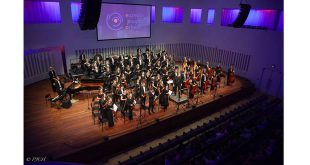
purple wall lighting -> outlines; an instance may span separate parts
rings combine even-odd
[[[177,7],[163,7],[162,12],[162,21],[165,23],[182,23],[183,21],[183,8]]]
[[[215,9],[208,9],[208,15],[207,20],[207,24],[213,24],[214,22],[215,13]]]
[[[78,21],[81,8],[81,3],[77,2],[72,2],[71,5],[71,9],[72,19],[73,23],[77,23]]]
[[[272,30],[274,27],[275,19],[277,14],[277,10],[259,9],[252,9],[250,12],[248,17],[244,25],[251,26],[267,28]],[[224,9],[222,10],[221,25],[224,26],[228,26],[228,25],[233,23],[237,17],[239,12],[239,9]]]
[[[29,1],[24,1],[24,23],[27,24],[36,24],[55,23],[61,23],[61,18],[59,2],[49,2]]]
[[[283,31],[283,25],[284,21],[283,23],[284,19],[283,15],[284,15],[283,11],[281,11],[280,14],[277,26],[277,31]]]
[[[202,9],[191,9],[190,16],[190,23],[194,24],[198,24],[201,23],[201,19]]]
[[[151,11],[151,23],[154,23],[155,21],[155,6],[152,6]]]

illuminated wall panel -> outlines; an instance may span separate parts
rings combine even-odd
[[[190,23],[194,24],[198,24],[201,23],[201,19],[202,9],[191,9],[190,16]]]
[[[78,21],[81,8],[81,3],[77,2],[73,2],[71,3],[71,7],[72,21],[75,23],[79,22]]]
[[[208,15],[207,20],[207,24],[213,24],[214,22],[215,13],[215,9],[208,9]]]
[[[259,9],[252,9],[250,12],[248,17],[244,25],[250,26],[263,27],[269,29],[273,29],[277,12],[277,10]],[[237,17],[239,12],[239,9],[224,9],[222,10],[221,25],[223,26],[227,26],[233,23]]]
[[[162,21],[165,23],[182,23],[183,21],[183,8],[177,7],[163,7],[162,12]]]
[[[48,2],[28,1],[24,1],[24,23],[27,24],[36,24],[55,23],[61,23],[61,18],[59,2]]]

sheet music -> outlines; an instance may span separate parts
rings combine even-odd
[[[116,112],[118,108],[116,104],[113,104],[113,111],[115,111]]]
[[[170,96],[172,93],[172,91],[170,89],[168,93]]]
[[[168,80],[167,82],[168,84],[172,84],[173,82],[173,80]]]

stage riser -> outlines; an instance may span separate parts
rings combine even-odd
[[[247,86],[234,93],[223,97],[204,105],[159,122],[155,124],[149,126],[136,131],[103,143],[97,145],[60,158],[55,158],[56,161],[74,162],[85,163],[90,163],[99,159],[108,159],[112,156],[138,146],[139,145],[150,141],[165,135],[166,134],[174,131],[192,123],[203,118],[220,110],[220,109],[235,103],[237,101],[247,97],[254,93],[255,89],[253,85],[249,83]]]

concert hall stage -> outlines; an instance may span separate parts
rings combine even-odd
[[[249,95],[254,89],[251,83],[245,79],[237,77],[234,86],[227,86],[219,89],[215,98],[209,92],[198,97],[198,103],[195,109],[191,107],[197,103],[196,98],[189,101],[190,105],[186,110],[184,106],[180,106],[180,111],[176,111],[177,107],[175,103],[170,100],[168,109],[164,111],[158,107],[158,100],[155,106],[155,113],[150,115],[146,112],[141,124],[139,124],[139,105],[136,105],[134,112],[134,120],[130,122],[127,118],[125,122],[118,112],[119,117],[112,129],[104,125],[103,131],[98,124],[94,124],[91,111],[88,107],[88,100],[85,94],[80,93],[73,98],[79,100],[68,109],[52,107],[49,102],[46,103],[44,96],[49,93],[54,97],[57,94],[52,92],[51,86],[49,80],[44,80],[24,87],[24,115],[25,157],[30,156],[46,156],[48,160],[79,162],[89,163],[99,158],[107,158],[118,152],[131,148],[163,135],[213,113],[219,109],[240,99]]]

